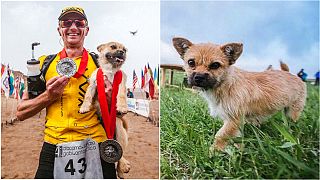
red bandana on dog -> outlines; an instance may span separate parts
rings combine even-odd
[[[88,63],[88,54],[85,48],[83,48],[83,51],[81,60],[78,71],[77,71],[73,77],[76,78],[78,78],[82,76],[85,71],[86,68]],[[60,53],[60,59],[66,58],[67,56],[65,49],[65,47]]]
[[[116,105],[118,92],[119,86],[122,80],[122,73],[119,69],[116,73],[114,77],[112,88],[111,102],[110,113],[109,112],[108,104],[106,95],[105,90],[105,85],[104,76],[101,68],[98,69],[96,80],[97,78],[97,84],[98,98],[100,106],[103,121],[104,125],[107,135],[108,139],[113,139],[116,125]]]

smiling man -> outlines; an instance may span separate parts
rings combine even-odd
[[[95,60],[95,56],[88,53],[83,46],[85,38],[89,32],[88,21],[85,13],[83,9],[79,7],[66,7],[62,11],[58,19],[58,26],[57,30],[63,41],[64,47],[59,53],[48,56],[39,57],[42,76],[46,83],[45,91],[33,99],[29,98],[28,93],[24,93],[23,101],[18,105],[16,115],[19,120],[24,120],[36,114],[46,107],[46,121],[44,133],[44,143],[40,154],[38,170],[34,178],[62,178],[66,179],[77,178],[77,179],[86,178],[94,179],[99,178],[111,178],[116,179],[115,163],[106,163],[100,158],[99,147],[100,143],[107,140],[106,133],[99,120],[95,110],[89,112],[84,114],[79,114],[79,109],[83,102],[84,96],[88,86],[87,79],[97,67]]]
[[[59,23],[59,25],[57,29],[59,33],[63,40],[65,49],[68,51],[73,52],[79,55],[83,54],[82,53],[84,40],[87,35],[89,31],[89,28],[87,18],[82,8],[76,7],[68,7],[63,10],[59,18],[58,17]]]

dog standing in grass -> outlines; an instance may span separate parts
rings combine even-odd
[[[207,100],[209,107],[210,115],[214,117],[218,116],[223,120],[224,124],[220,130],[216,133],[214,143],[211,149],[223,150],[227,144],[228,138],[233,137],[240,136],[240,131],[241,119],[244,118],[246,122],[260,124],[262,120],[279,111],[284,109],[286,116],[290,118],[294,121],[297,121],[304,107],[306,96],[306,87],[304,82],[296,76],[289,73],[288,69],[278,70],[270,70],[262,72],[250,72],[242,70],[232,66],[242,53],[243,47],[242,43],[230,43],[222,45],[218,45],[209,43],[195,44],[184,38],[177,37],[173,39],[173,45],[185,63],[184,68],[188,77],[188,83],[194,88],[200,90],[202,96]]]
[[[115,73],[119,70],[124,63],[126,59],[126,55],[127,49],[121,44],[117,42],[108,42],[110,43],[102,44],[96,48],[99,52],[99,56],[98,61],[103,73],[105,77],[105,84],[109,84],[106,88],[106,95],[110,99],[108,103],[111,101],[112,84],[113,82]],[[99,102],[97,96],[97,83],[96,79],[98,68],[92,74],[89,81],[89,85],[86,92],[83,104],[80,108],[79,112],[82,113],[88,112],[91,108],[95,107],[101,116],[101,112]],[[126,120],[122,117],[116,117],[116,126],[115,135],[116,139],[120,144],[122,148],[124,153],[128,143],[128,137],[127,133],[128,129],[128,124]],[[119,89],[117,97],[117,111],[121,113],[126,113],[128,110],[127,106],[126,85],[126,75],[122,70],[122,81],[119,86]],[[120,178],[124,178],[124,173],[128,173],[131,167],[129,162],[122,156],[118,163],[117,168],[117,173]]]

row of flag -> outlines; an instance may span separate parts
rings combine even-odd
[[[152,70],[149,65],[149,62],[141,71],[141,89],[148,93],[152,100],[153,98],[154,100],[155,89],[158,89],[159,87],[159,65],[157,68],[156,66],[153,73]],[[133,92],[137,85],[138,81],[138,77],[134,69],[133,72]]]
[[[18,75],[15,77],[13,72],[8,65],[1,64],[1,92],[3,92],[7,98],[12,97],[16,99],[21,99],[25,88],[25,83],[23,77]],[[153,72],[151,68],[150,69],[149,62],[141,71],[141,85],[137,86],[138,81],[138,77],[134,69],[133,72],[133,92],[136,87],[140,87],[143,90],[148,93],[152,100],[153,98],[154,100],[155,89],[159,89],[159,66],[155,68]]]
[[[20,99],[22,98],[25,87],[25,85],[24,78],[20,75],[21,76],[16,75],[16,77],[13,72],[8,65],[1,64],[1,93],[5,93],[3,94],[7,97],[6,98],[12,97],[16,99]]]

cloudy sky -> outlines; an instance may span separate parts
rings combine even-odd
[[[91,51],[97,52],[96,47],[103,43],[111,41],[117,41],[122,43],[127,47],[128,51],[127,60],[123,68],[128,77],[128,86],[132,87],[132,73],[134,68],[140,80],[141,70],[148,62],[153,70],[159,63],[160,43],[160,2],[152,1],[138,1],[122,2],[112,1],[106,2],[102,1],[90,2],[81,1],[65,2],[22,2],[5,2],[1,1],[1,62],[5,64],[9,64],[12,69],[21,71],[27,73],[26,63],[32,56],[31,45],[34,42],[41,42],[40,46],[35,47],[35,56],[54,54],[60,51],[64,47],[59,43],[60,37],[57,31],[58,20],[57,19],[62,9],[67,6],[80,6],[84,8],[88,18],[90,30],[85,42],[85,47]],[[137,35],[133,36],[128,32],[138,30]]]
[[[258,1],[236,2],[229,1],[225,2],[220,1],[204,2],[186,2],[178,1],[174,2],[164,1],[161,5],[161,63],[182,64],[182,61],[174,49],[171,41],[174,36],[184,37],[195,43],[206,42],[211,42],[217,44],[222,44],[228,42],[241,42],[245,45],[242,55],[237,61],[235,65],[243,69],[253,71],[261,71],[267,68],[270,63],[275,68],[279,68],[279,58],[289,65],[290,72],[296,74],[301,68],[305,69],[310,78],[314,78],[314,74],[319,70],[319,1],[310,2],[270,1],[262,2]]]

